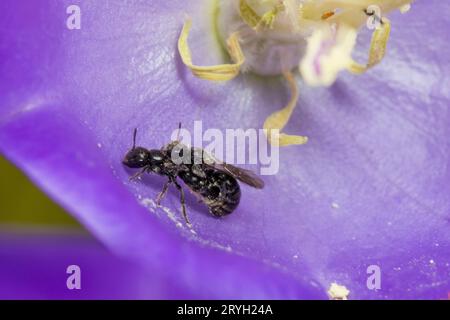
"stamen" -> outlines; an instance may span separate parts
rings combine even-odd
[[[263,26],[270,27],[268,28],[273,29],[273,25],[275,21],[276,18],[280,12],[284,10],[284,5],[282,4],[277,4],[273,9],[263,15],[259,24],[258,27],[262,25]]]
[[[349,71],[355,74],[361,74],[381,62],[385,55],[386,51],[387,44],[389,39],[391,28],[390,22],[386,17],[381,19],[382,22],[378,28],[374,31],[371,42],[371,46],[370,48],[368,62],[366,65],[362,65],[353,61],[348,68]]]
[[[347,70],[356,74],[361,74],[381,62],[385,55],[391,29],[390,22],[374,9],[369,7],[377,6],[384,14],[396,9],[405,12],[409,10],[412,0],[216,0],[221,10],[216,19],[216,30],[221,39],[227,39],[227,47],[232,63],[209,66],[198,66],[193,64],[188,42],[188,37],[191,26],[191,20],[186,20],[178,41],[178,49],[183,62],[196,77],[212,81],[227,81],[233,79],[242,71],[248,71],[264,76],[283,74],[290,88],[291,96],[288,104],[282,109],[268,116],[263,125],[269,143],[279,146],[298,145],[307,143],[308,137],[280,133],[285,127],[290,119],[299,99],[299,91],[293,74],[286,70],[291,70],[297,66],[306,84],[314,86],[328,86],[334,83],[340,71]],[[359,64],[352,59],[352,53],[355,47],[358,30],[367,20],[368,16],[380,24],[372,36],[367,65]]]
[[[294,77],[291,72],[284,72],[283,74],[289,85],[291,92],[291,97],[289,102],[286,107],[270,115],[265,121],[263,128],[264,128],[269,142],[273,145],[278,146],[299,145],[307,143],[308,139],[306,136],[289,135],[282,133],[278,135],[274,135],[272,130],[281,131],[286,125],[291,117],[294,110],[297,104],[299,97],[299,92],[297,84]]]
[[[279,3],[274,6],[271,10],[267,12],[261,17],[254,11],[252,7],[248,4],[246,0],[240,0],[239,7],[239,11],[240,15],[244,21],[248,25],[252,28],[256,30],[262,27],[267,27],[273,30],[273,25],[278,14],[285,9],[284,3]]]
[[[228,51],[231,58],[234,63],[232,64],[225,64],[210,66],[198,66],[193,64],[191,54],[187,40],[192,23],[189,18],[184,25],[178,41],[178,50],[183,62],[192,72],[197,77],[205,80],[216,81],[227,81],[236,77],[240,72],[241,67],[245,60],[243,53],[240,46],[237,33],[231,34],[227,41]]]
[[[255,29],[261,21],[261,17],[250,7],[246,1],[247,0],[240,0],[239,7],[239,11],[240,15],[246,24]]]

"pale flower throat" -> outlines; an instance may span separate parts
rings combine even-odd
[[[296,67],[304,54],[306,46],[306,37],[311,34],[311,30],[301,29],[298,20],[300,4],[303,1],[289,1],[289,8],[280,1],[257,1],[253,0],[241,1],[220,0],[217,25],[221,39],[228,39],[230,35],[236,32],[239,34],[239,42],[246,60],[242,67],[243,71],[250,71],[260,75],[279,75]]]
[[[412,0],[216,0],[218,7],[216,23],[219,36],[226,46],[232,63],[213,66],[198,66],[193,63],[187,40],[191,24],[190,19],[185,23],[178,44],[179,53],[185,65],[199,78],[212,81],[229,81],[243,72],[251,72],[264,76],[283,75],[289,84],[291,96],[287,105],[267,118],[264,124],[269,142],[279,146],[306,143],[307,137],[278,133],[285,127],[297,104],[299,92],[293,70],[298,70],[306,84],[313,86],[328,86],[334,83],[340,71],[347,70],[355,74],[360,74],[377,65],[384,57],[390,33],[390,22],[384,15],[397,8],[403,13],[409,11]],[[356,63],[352,58],[358,31],[363,25],[371,29],[373,33],[368,60],[365,64]]]

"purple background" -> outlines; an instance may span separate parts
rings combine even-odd
[[[214,84],[193,78],[180,61],[175,47],[186,11],[193,17],[194,29],[190,39],[194,60],[206,64],[220,61],[220,51],[211,33],[210,18],[201,1],[84,1],[80,4],[82,11],[82,30],[69,31],[65,26],[65,9],[71,1],[19,1],[5,0],[0,5],[3,18],[0,23],[0,150],[56,201],[62,205],[116,256],[152,275],[146,283],[160,282],[156,289],[143,292],[140,297],[245,298],[327,298],[326,291],[333,281],[343,284],[351,291],[350,298],[446,298],[449,290],[450,262],[449,102],[450,72],[448,33],[450,22],[443,12],[450,10],[450,4],[437,0],[416,2],[408,15],[392,15],[393,32],[387,57],[380,66],[359,77],[343,73],[332,88],[309,88],[302,84],[299,105],[286,132],[308,135],[311,141],[305,146],[282,148],[280,158],[281,167],[278,175],[265,177],[266,189],[259,191],[244,187],[242,203],[234,214],[221,220],[214,219],[192,196],[188,196],[188,209],[197,235],[176,227],[163,210],[153,213],[139,204],[138,197],[155,198],[165,180],[152,176],[139,183],[130,183],[120,161],[131,144],[132,128],[140,128],[138,142],[147,147],[161,147],[180,120],[187,129],[192,129],[194,120],[202,120],[204,128],[249,128],[261,126],[267,115],[283,106],[288,98],[288,90],[280,78],[265,79],[246,74],[226,84]],[[372,292],[366,288],[366,268],[373,263],[382,268],[382,290]],[[172,190],[164,203],[180,220],[178,195]],[[99,271],[101,259],[81,254]],[[361,40],[359,58],[364,59],[368,44]],[[17,262],[5,254],[4,264]],[[34,297],[21,287],[24,297]],[[217,250],[218,244],[232,250]],[[52,258],[41,261],[52,266]],[[51,290],[37,285],[40,292]]]

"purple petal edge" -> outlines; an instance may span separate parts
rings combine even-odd
[[[36,110],[24,113],[0,129],[0,141],[1,151],[12,161],[21,165],[21,169],[38,185],[70,212],[114,252],[135,262],[142,267],[150,267],[160,271],[162,276],[175,277],[182,288],[190,289],[193,298],[236,299],[317,299],[326,297],[324,290],[310,278],[296,279],[272,268],[246,258],[191,243],[175,233],[144,209],[128,191],[120,180],[113,175],[109,166],[90,136],[69,117],[59,113],[55,107],[36,106]]]

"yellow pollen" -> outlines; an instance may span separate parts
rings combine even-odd
[[[328,11],[330,12],[325,12],[321,17],[322,20],[325,20],[331,17],[335,14],[333,11]]]

